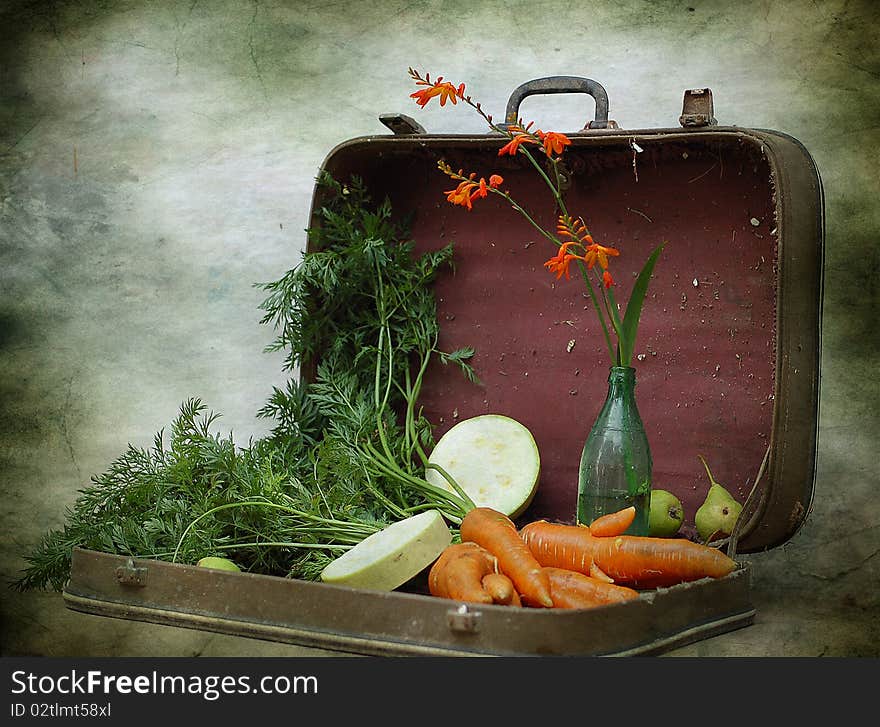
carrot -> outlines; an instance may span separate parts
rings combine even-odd
[[[609,576],[594,562],[591,562],[589,570],[588,575],[593,578],[607,583],[614,583],[614,579]]]
[[[493,556],[475,543],[457,543],[449,546],[442,552],[429,571],[428,582],[430,593],[435,596],[476,603],[493,603],[492,595],[482,586],[482,578],[495,570],[495,560]]]
[[[500,571],[511,579],[524,604],[533,606],[552,607],[553,603],[550,591],[549,578],[526,543],[520,536],[514,524],[506,515],[491,508],[478,507],[471,510],[465,515],[460,524],[460,534],[462,541],[476,542],[495,556]]]
[[[440,555],[430,568],[428,576],[428,583],[429,591],[432,595],[445,598],[449,598],[448,589],[446,583],[446,570],[450,561],[455,556],[454,545],[449,545]]]
[[[521,600],[511,580],[506,576],[496,571],[497,565],[495,557],[481,546],[472,542],[451,544],[441,554],[429,572],[429,590],[434,596],[475,603],[522,606]]]
[[[613,585],[590,577],[579,572],[551,567],[544,568],[550,579],[552,597],[556,608],[588,608],[631,600],[639,597],[638,591],[624,586]]]
[[[485,590],[482,584],[482,580],[486,572],[487,565],[482,557],[471,554],[466,554],[451,561],[447,566],[445,579],[447,591],[450,598],[457,600],[478,603],[493,603],[493,596]]]
[[[502,573],[496,573],[492,572],[482,577],[482,583],[483,589],[491,596],[494,603],[504,605],[521,606],[521,600],[511,580]]]
[[[546,567],[557,567],[589,574],[596,566],[617,584],[640,588],[653,588],[701,579],[705,577],[720,578],[736,569],[736,563],[719,550],[687,540],[642,536],[595,537],[587,527],[552,523],[545,521],[535,521],[522,528],[520,534],[539,563]]]
[[[605,537],[622,535],[632,523],[635,517],[636,511],[634,505],[616,512],[606,514],[599,517],[589,524],[590,532],[597,537]]]

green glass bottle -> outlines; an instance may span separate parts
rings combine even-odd
[[[610,370],[607,397],[585,443],[580,462],[577,507],[577,523],[587,525],[600,516],[621,510],[632,505],[636,507],[636,517],[626,534],[647,536],[652,478],[652,459],[646,433],[636,404],[635,391],[635,368],[614,366]]]

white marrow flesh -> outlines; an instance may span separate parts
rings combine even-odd
[[[451,475],[478,507],[490,507],[513,518],[521,514],[532,501],[538,485],[540,470],[540,458],[537,445],[529,429],[515,419],[500,414],[486,414],[465,419],[450,428],[440,439],[429,457],[429,462],[438,465]],[[432,484],[453,491],[452,487],[438,470],[427,468],[426,479]]]
[[[433,563],[451,542],[452,534],[441,513],[435,510],[429,510],[394,523],[366,538],[327,565],[321,573],[322,582],[372,590],[391,591],[402,585]]]

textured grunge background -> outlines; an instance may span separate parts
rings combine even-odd
[[[140,0],[8,1],[0,3],[0,562],[3,654],[67,656],[144,655],[327,655],[320,651],[68,612],[58,593],[18,593],[7,587],[23,565],[22,556],[48,528],[58,526],[77,491],[131,443],[145,446],[172,419],[183,399],[199,395],[241,441],[263,432],[255,413],[282,375],[279,357],[261,352],[272,333],[258,324],[261,293],[253,284],[273,280],[300,258],[315,172],[338,142],[360,135],[386,133],[377,116],[394,110],[417,116],[430,132],[483,131],[472,115],[414,109],[408,65],[466,82],[488,110],[500,118],[511,90],[524,81],[558,73],[596,78],[609,91],[612,117],[625,129],[676,126],[685,88],[712,87],[719,123],[784,131],[802,141],[816,159],[826,188],[827,230],[819,458],[814,509],[801,531],[785,547],[752,556],[757,617],[753,626],[678,649],[673,655],[869,656],[880,655],[878,454],[880,213],[877,175],[880,55],[876,9],[870,0],[638,1],[559,3],[539,0],[484,3],[394,0],[335,2]],[[583,113],[560,100],[522,108],[552,129],[581,128]]]

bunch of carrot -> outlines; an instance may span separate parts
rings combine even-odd
[[[507,516],[490,508],[478,507],[469,511],[460,525],[461,542],[448,546],[429,571],[429,588],[432,595],[466,602],[548,608],[587,608],[636,599],[640,589],[664,587],[705,578],[720,578],[732,572],[737,563],[719,550],[684,539],[623,535],[636,514],[632,507],[599,518],[588,526],[553,523],[543,520],[531,522],[519,530]]]

